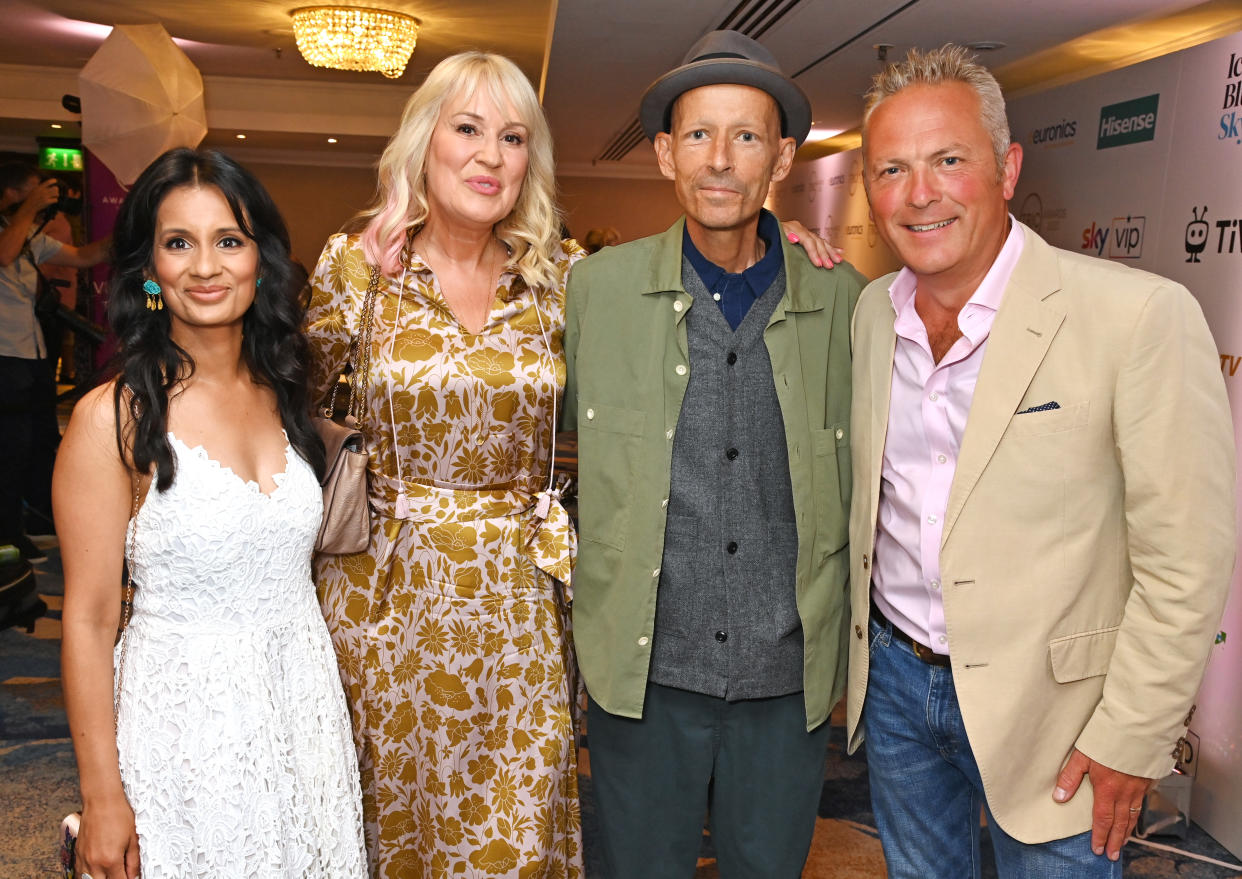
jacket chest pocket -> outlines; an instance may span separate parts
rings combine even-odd
[[[603,405],[580,405],[578,424],[580,462],[590,462],[587,469],[580,468],[579,477],[580,485],[578,507],[581,538],[624,550],[627,536],[629,516],[640,471],[639,461],[646,415],[643,411]]]
[[[821,556],[831,554],[844,546],[848,539],[848,505],[850,489],[849,432],[847,423],[843,422],[823,429],[812,431],[812,486],[816,516],[817,554]]]

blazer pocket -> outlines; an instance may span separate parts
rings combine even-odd
[[[1086,425],[1088,421],[1090,401],[1083,401],[1058,409],[1017,414],[1012,418],[1007,432],[1012,435],[1023,436],[1045,435],[1078,429]]]
[[[1108,670],[1115,645],[1119,625],[1054,639],[1049,643],[1051,666],[1054,680],[1059,683],[1068,683],[1105,674]]]

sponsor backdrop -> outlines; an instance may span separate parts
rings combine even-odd
[[[1242,33],[1050,91],[1010,101],[1009,111],[1014,139],[1024,148],[1024,164],[1011,211],[1056,246],[1111,260],[1169,277],[1187,286],[1200,301],[1216,341],[1238,433],[1242,437]],[[1242,857],[1242,688],[1242,577],[1237,574],[1190,726],[1190,741],[1197,745],[1193,762],[1192,818],[1233,853]],[[796,165],[790,178],[773,191],[770,207],[782,218],[796,218],[845,248],[847,258],[871,278],[898,267],[894,257],[876,237],[863,193],[859,150]]]

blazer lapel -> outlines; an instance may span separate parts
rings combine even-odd
[[[1031,230],[1025,229],[1024,251],[1010,279],[989,336],[988,346],[975,389],[952,484],[941,543],[943,548],[970,494],[984,471],[1065,317],[1064,307],[1046,299],[1060,289],[1059,271],[1053,250]]]

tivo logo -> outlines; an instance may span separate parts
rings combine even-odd
[[[1154,140],[1159,98],[1159,93],[1144,97],[1103,107],[1101,111],[1097,142],[1097,149],[1109,148],[1146,141]]]
[[[1114,217],[1110,225],[1098,225],[1093,222],[1091,226],[1083,231],[1081,249],[1092,253],[1097,256],[1113,259],[1141,259],[1145,227],[1145,216]]]

